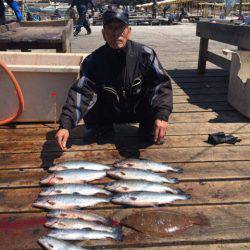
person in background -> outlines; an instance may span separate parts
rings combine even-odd
[[[68,96],[60,117],[60,127],[56,135],[56,142],[63,151],[67,149],[66,143],[69,137],[69,131],[73,128],[77,126],[81,118],[83,118],[86,128],[91,130],[94,139],[101,142],[110,139],[115,133],[113,123],[128,123],[139,122],[138,136],[144,142],[152,144],[163,144],[164,137],[168,126],[168,119],[172,111],[173,99],[171,79],[163,68],[154,50],[148,46],[130,40],[131,30],[127,14],[118,10],[108,10],[103,15],[103,27],[102,34],[106,43],[102,46],[86,57],[81,67],[80,79],[75,82],[69,91]]]
[[[16,16],[18,22],[22,21],[23,17],[23,16],[19,8],[18,3],[14,0],[5,0],[6,2],[14,12]],[[4,23],[6,22],[5,15],[5,10],[4,1],[2,0],[0,0],[0,25],[6,24]]]
[[[93,4],[92,0],[73,0],[71,5],[70,8],[72,8],[75,6],[76,6],[79,17],[78,21],[77,22],[76,28],[74,32],[74,36],[77,36],[80,32],[82,27],[84,27],[87,31],[87,35],[91,34],[91,30],[90,25],[87,14],[87,12],[90,5],[92,9],[92,12],[95,8],[94,4]]]

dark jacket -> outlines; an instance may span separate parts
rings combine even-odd
[[[115,106],[116,112],[127,113],[135,112],[139,103],[146,98],[149,104],[155,119],[158,118],[167,121],[172,110],[172,88],[170,78],[161,65],[153,49],[144,45],[132,41],[128,41],[124,49],[116,50],[112,49],[106,44],[96,50],[85,59],[82,65],[80,79],[74,83],[69,92],[66,104],[64,105],[60,119],[60,124],[62,128],[70,129],[76,126],[81,118],[83,118],[94,105],[99,97],[108,96],[106,104]]]

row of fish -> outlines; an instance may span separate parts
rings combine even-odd
[[[178,173],[182,172],[182,169],[173,167],[165,164],[156,163],[151,161],[134,159],[128,159],[114,163],[114,168],[100,164],[88,162],[68,162],[57,164],[49,169],[52,174],[41,180],[41,184],[48,186],[42,189],[40,196],[34,204],[34,206],[50,209],[48,215],[49,219],[44,225],[53,229],[47,236],[38,241],[46,248],[46,244],[55,247],[46,249],[59,249],[53,245],[60,245],[60,240],[76,240],[112,238],[118,240],[122,240],[122,233],[120,228],[110,226],[110,220],[97,215],[71,209],[82,209],[86,207],[93,206],[103,202],[110,202],[134,206],[153,206],[163,204],[170,203],[176,200],[183,200],[190,199],[190,196],[185,194],[182,190],[169,187],[163,183],[176,183],[179,181],[175,178],[167,178],[153,172],[166,172],[170,171]],[[86,183],[91,181],[101,179],[107,175],[118,180],[106,184],[103,188]],[[70,247],[66,243],[62,241],[62,245],[65,244],[69,247],[64,249],[84,249],[74,245]],[[103,194],[109,197],[98,197],[97,194]],[[116,192],[115,196],[110,192]]]

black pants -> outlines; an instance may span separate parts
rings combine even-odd
[[[112,125],[115,123],[119,124],[130,123],[140,123],[140,128],[145,129],[143,130],[153,131],[154,123],[155,119],[153,113],[149,104],[146,99],[142,100],[137,107],[134,112],[129,112],[118,110],[114,104],[105,102],[102,98],[99,98],[96,103],[88,112],[84,117],[84,121],[87,129],[90,129],[102,126]]]

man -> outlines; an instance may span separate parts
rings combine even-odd
[[[103,28],[102,33],[106,44],[100,47],[86,58],[83,63],[81,73],[81,77],[70,89],[66,103],[63,108],[60,120],[60,128],[56,135],[56,141],[62,150],[67,150],[66,145],[69,135],[69,130],[77,126],[80,119],[83,118],[87,128],[95,132],[96,136],[101,138],[107,134],[113,134],[113,123],[117,123],[140,122],[139,133],[141,138],[156,144],[162,144],[166,131],[168,125],[167,121],[172,110],[172,90],[170,78],[165,72],[160,63],[153,49],[141,44],[129,40],[131,33],[128,17],[125,13],[113,10],[108,10],[103,15]]]
[[[14,12],[19,23],[21,20],[22,22],[23,16],[19,8],[18,3],[14,0],[6,0],[6,2],[11,8]],[[6,20],[5,19],[5,10],[4,1],[2,0],[0,0],[0,25],[4,25]]]
[[[93,0],[73,0],[71,5],[70,8],[72,8],[75,6],[76,6],[79,17],[78,22],[76,26],[76,28],[74,32],[74,36],[77,36],[79,32],[80,34],[81,28],[82,27],[84,27],[87,31],[88,36],[90,33],[91,35],[91,30],[90,25],[87,14],[87,11],[90,4],[92,8],[92,11],[95,7],[92,1]]]

